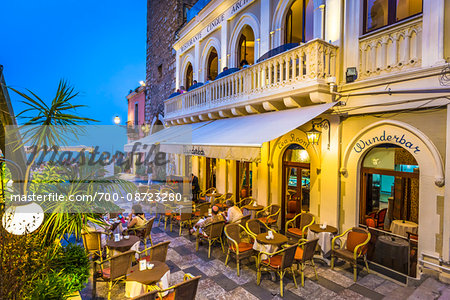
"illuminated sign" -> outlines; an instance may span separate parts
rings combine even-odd
[[[403,133],[401,136],[393,134],[386,134],[385,130],[382,134],[364,140],[360,139],[355,145],[352,149],[357,153],[361,153],[365,149],[371,148],[371,145],[379,144],[381,142],[400,145],[405,148],[412,150],[414,154],[415,154],[421,151],[419,146],[414,145]]]
[[[212,21],[197,34],[180,47],[180,52],[182,53],[189,49],[189,48],[195,44],[195,42],[200,40],[204,38],[209,34],[219,27],[225,21],[230,19],[236,14],[242,10],[249,4],[255,0],[238,0],[229,8],[227,10]]]

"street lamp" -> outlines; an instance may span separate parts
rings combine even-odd
[[[119,116],[115,116],[114,119],[114,123],[117,125],[119,125],[121,121],[120,117]]]
[[[312,129],[306,132],[308,141],[308,143],[314,145],[318,145],[318,142],[320,138],[321,132],[316,129],[316,126],[323,129],[328,130],[328,143],[327,148],[329,151],[330,147],[330,132],[329,127],[330,129],[330,124],[329,120],[325,119],[320,122],[316,123],[312,122]]]

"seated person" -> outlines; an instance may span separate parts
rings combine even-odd
[[[128,219],[128,232],[132,234],[134,230],[138,230],[143,229],[143,228],[147,221],[146,219],[141,205],[137,204],[136,204],[132,206],[132,211],[130,215],[129,213]]]
[[[205,219],[205,218],[200,219],[194,226],[194,227],[191,232],[192,234],[192,231],[198,231],[201,233],[202,233],[202,229],[206,227],[208,225],[215,222],[221,221],[225,221],[224,216],[223,218],[222,214],[219,214],[219,209],[217,206],[213,206],[211,210],[211,216]]]
[[[243,215],[242,211],[236,206],[233,200],[230,199],[226,201],[226,205],[228,209],[226,213],[226,219],[229,224],[237,222]]]

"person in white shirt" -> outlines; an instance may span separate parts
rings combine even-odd
[[[229,224],[237,222],[243,215],[242,211],[236,206],[233,200],[230,199],[226,201],[227,208],[228,207],[226,219]]]

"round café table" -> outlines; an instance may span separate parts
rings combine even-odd
[[[140,242],[140,238],[134,235],[130,235],[128,240],[123,238],[119,241],[115,243],[114,238],[113,238],[107,241],[106,246],[112,251],[111,255],[115,255],[115,251],[120,252],[125,252],[131,249],[136,243],[139,248],[139,246],[138,242]],[[137,249],[136,249],[134,250],[139,250]]]
[[[274,232],[273,233],[273,239],[268,239],[265,237],[269,234],[267,233],[261,233],[256,236],[256,239],[260,244],[271,245],[279,246],[288,242],[288,238],[285,236],[281,234]]]
[[[264,209],[264,206],[260,205],[255,205],[257,206],[251,205],[246,205],[241,208],[244,209],[245,209],[250,211],[251,213],[251,217],[249,218],[254,219],[256,215],[256,212],[261,210]]]
[[[209,193],[205,195],[206,197],[206,199],[205,199],[207,202],[214,203],[216,197],[219,197],[223,195],[219,193]]]
[[[402,236],[407,237],[407,232],[410,232],[416,234],[418,233],[418,224],[410,221],[400,220],[395,220],[391,222],[390,231],[394,234],[396,234]]]
[[[146,286],[149,285],[154,285],[161,281],[163,289],[169,288],[169,283],[170,271],[169,267],[165,263],[158,261],[150,261],[148,262],[154,265],[152,269],[148,269],[141,271],[139,269],[139,264],[136,265],[129,269],[126,280],[125,292],[125,296],[131,298],[139,296],[147,291]]]
[[[272,231],[273,233],[273,239],[268,239],[265,237],[269,234],[267,233],[261,233],[256,236],[256,238],[255,242],[253,246],[253,249],[259,252],[273,253],[277,251],[279,247],[280,246],[288,242],[288,238],[285,236],[281,234]],[[262,255],[261,258],[263,260],[267,258],[266,255]]]

